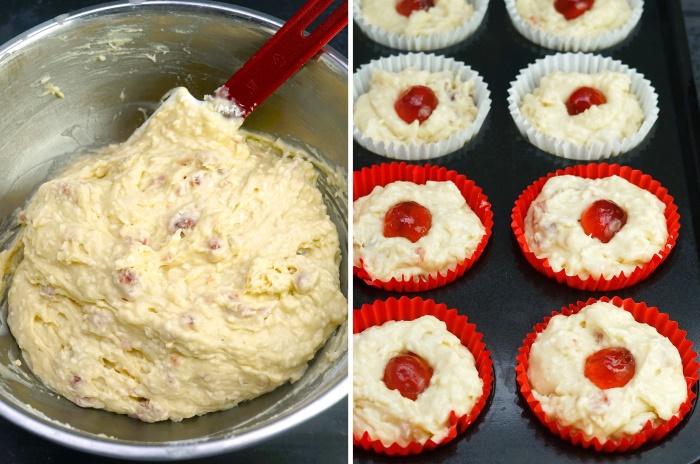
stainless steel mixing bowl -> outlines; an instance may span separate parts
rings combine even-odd
[[[39,26],[9,42],[0,49],[0,159],[0,217],[6,218],[2,229],[7,231],[11,214],[23,205],[34,190],[71,152],[124,140],[144,121],[144,110],[153,109],[162,95],[172,87],[184,85],[199,99],[215,90],[281,26],[276,19],[246,9],[204,1],[133,1],[107,4],[60,17]],[[46,388],[23,363],[20,368],[11,364],[22,356],[6,325],[7,305],[3,299],[0,333],[0,414],[20,426],[65,445],[100,454],[125,458],[156,459],[186,458],[224,452],[250,445],[306,420],[347,395],[347,323],[340,327],[310,364],[308,371],[299,381],[234,408],[175,423],[146,424],[131,418],[99,410],[80,408]],[[244,128],[275,134],[314,149],[347,176],[347,62],[329,48],[324,54],[309,62],[247,119]],[[341,286],[347,290],[347,195],[332,195],[338,184],[332,175],[326,183],[326,171],[320,170],[330,215],[338,226],[343,252]],[[57,86],[66,98],[50,93],[51,85]]]

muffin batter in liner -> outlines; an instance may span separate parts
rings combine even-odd
[[[541,323],[537,324],[525,339],[517,357],[516,376],[520,392],[537,419],[553,433],[558,435],[564,440],[569,441],[575,445],[606,452],[622,452],[636,449],[647,441],[658,441],[679,424],[690,410],[696,394],[691,390],[698,379],[698,370],[700,366],[696,361],[697,354],[691,349],[693,343],[686,338],[686,332],[679,329],[677,323],[669,319],[669,315],[661,312],[655,307],[649,307],[644,303],[637,303],[630,299],[603,297],[599,300],[591,298],[586,302],[578,302],[562,308],[560,312],[555,311]],[[567,316],[577,313],[583,308],[598,301],[608,302],[631,313],[637,322],[647,324],[653,327],[662,335],[669,339],[678,350],[682,361],[688,396],[681,405],[678,414],[668,421],[655,427],[650,422],[638,433],[630,437],[623,437],[618,440],[607,440],[602,443],[596,438],[586,439],[580,431],[559,425],[556,420],[547,418],[539,402],[534,398],[527,374],[530,350],[538,334],[543,332],[552,316],[559,314]]]
[[[399,299],[391,298],[385,301],[376,300],[372,305],[363,305],[361,309],[353,310],[353,333],[359,333],[369,327],[381,325],[390,320],[410,321],[426,315],[431,315],[446,323],[447,330],[459,338],[461,342],[474,355],[476,368],[483,383],[482,395],[469,413],[457,418],[453,411],[449,418],[450,429],[446,437],[437,443],[429,439],[424,445],[414,442],[404,447],[396,443],[387,447],[379,440],[373,440],[366,431],[361,437],[353,434],[353,445],[379,453],[391,455],[403,455],[418,454],[451,441],[458,435],[464,433],[468,426],[476,420],[483,409],[491,393],[493,381],[493,364],[490,354],[482,340],[482,334],[476,331],[476,326],[468,321],[467,316],[459,315],[457,309],[448,309],[445,304],[438,304],[431,300],[424,300],[418,297],[410,299],[405,296]]]
[[[543,151],[563,158],[593,161],[618,155],[630,151],[643,141],[657,120],[659,111],[658,104],[658,96],[650,81],[641,74],[619,61],[604,56],[579,53],[560,53],[539,59],[520,72],[509,88],[507,101],[510,113],[520,133],[532,144]],[[522,115],[520,109],[524,96],[537,88],[542,77],[555,71],[570,73],[596,73],[607,71],[625,74],[631,78],[631,87],[630,92],[636,96],[644,114],[644,119],[637,133],[632,136],[605,143],[596,142],[578,145],[540,132]]]
[[[429,51],[449,47],[465,40],[476,32],[483,20],[488,8],[489,0],[468,0],[474,7],[474,11],[464,24],[455,29],[428,35],[408,35],[389,32],[375,25],[369,24],[362,14],[362,0],[355,0],[353,4],[353,16],[356,23],[362,31],[372,40],[382,45],[396,49],[410,51]]]
[[[523,192],[516,201],[511,215],[512,221],[511,225],[517,241],[527,260],[535,269],[558,282],[577,289],[592,291],[607,291],[619,289],[633,285],[645,279],[664,261],[675,245],[678,237],[680,227],[678,210],[667,190],[649,176],[627,166],[603,163],[593,163],[586,165],[580,165],[558,170],[538,179]],[[524,234],[524,221],[531,203],[537,198],[547,180],[552,177],[566,174],[592,179],[607,177],[616,175],[653,194],[667,206],[664,212],[667,224],[668,236],[665,246],[646,263],[637,267],[628,276],[621,272],[610,279],[588,277],[583,279],[576,275],[568,275],[564,269],[556,272],[552,269],[547,258],[539,258],[531,251]]]
[[[479,218],[485,229],[485,233],[473,253],[462,261],[453,265],[447,271],[432,273],[427,278],[404,276],[400,281],[396,279],[385,281],[374,279],[365,271],[363,267],[353,266],[353,272],[371,286],[391,291],[404,292],[416,292],[429,290],[443,286],[452,282],[463,275],[476,262],[483,252],[491,235],[493,226],[493,214],[487,197],[483,194],[481,189],[465,176],[442,167],[431,165],[418,166],[405,163],[394,162],[389,164],[376,165],[353,172],[353,201],[370,193],[377,186],[384,186],[395,181],[409,181],[418,184],[425,184],[427,180],[438,181],[453,181],[465,199],[467,204]]]
[[[587,37],[575,37],[564,34],[558,35],[533,26],[524,20],[517,9],[515,0],[505,0],[506,9],[514,27],[523,37],[536,44],[553,50],[579,52],[590,52],[609,48],[625,40],[639,22],[643,12],[644,0],[629,0],[632,13],[623,26],[600,35]]]
[[[362,66],[353,75],[353,105],[361,95],[367,93],[373,69],[379,69],[397,73],[407,68],[414,67],[421,70],[436,72],[449,70],[463,81],[474,80],[473,100],[478,109],[474,122],[465,129],[454,133],[449,137],[436,142],[403,144],[375,140],[365,135],[357,126],[353,125],[353,137],[360,145],[374,153],[391,158],[405,160],[424,160],[442,156],[451,153],[460,149],[477,135],[489,112],[491,105],[490,92],[486,83],[480,75],[464,63],[443,56],[431,54],[416,53],[412,54],[397,55],[372,61],[368,64]]]

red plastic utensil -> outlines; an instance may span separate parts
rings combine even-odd
[[[305,35],[304,30],[331,5],[333,0],[309,0],[217,91],[215,96],[230,100],[235,106],[232,115],[244,117],[248,115],[277,88],[320,50],[332,38],[348,24],[348,5],[347,0],[342,4],[310,34]]]

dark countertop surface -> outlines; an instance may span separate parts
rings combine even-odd
[[[695,79],[696,91],[699,87],[700,79],[699,80],[700,72],[700,0],[682,0],[681,3],[685,20],[686,30],[693,67]]]
[[[240,462],[260,464],[285,463],[344,463],[348,461],[348,412],[347,401],[341,401],[334,406],[294,428],[258,445],[240,451],[202,459],[179,461],[185,463],[229,463]],[[23,429],[0,417],[0,464],[70,463],[113,464],[130,461],[100,457],[73,450],[54,443]],[[65,13],[106,2],[91,0],[3,0],[0,4],[0,44],[43,22]],[[225,1],[217,0],[221,3],[234,4],[262,12],[283,20],[287,19],[306,1],[302,0],[247,0]],[[331,46],[347,57],[348,32],[346,28],[331,41]],[[340,5],[341,0],[334,0],[334,6]]]

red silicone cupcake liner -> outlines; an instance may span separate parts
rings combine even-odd
[[[452,411],[448,420],[450,425],[447,436],[439,442],[429,440],[424,444],[413,442],[404,447],[394,443],[387,447],[379,440],[373,440],[366,431],[362,436],[353,435],[353,444],[367,450],[393,455],[404,455],[417,454],[449,442],[465,431],[468,427],[479,415],[484,408],[492,390],[493,378],[493,364],[486,346],[482,340],[482,334],[476,331],[476,326],[468,321],[467,316],[459,315],[456,309],[448,309],[445,304],[437,304],[432,300],[424,300],[418,297],[410,298],[404,296],[399,299],[391,298],[385,301],[376,301],[370,305],[363,305],[361,309],[353,311],[353,334],[359,333],[370,327],[381,325],[388,321],[410,321],[426,315],[431,315],[444,322],[448,331],[458,337],[463,345],[469,349],[475,359],[475,365],[483,384],[482,395],[468,414],[458,417]]]
[[[520,391],[533,413],[551,432],[572,443],[587,448],[593,447],[596,451],[613,452],[622,452],[635,449],[648,441],[658,441],[679,424],[692,407],[693,400],[696,396],[692,389],[698,378],[698,370],[700,366],[696,361],[697,354],[691,349],[692,343],[686,337],[686,331],[679,330],[677,322],[669,320],[669,315],[661,312],[655,307],[648,307],[643,303],[637,303],[630,299],[612,298],[603,297],[598,300],[592,298],[585,302],[580,301],[567,307],[563,307],[560,312],[555,312],[534,327],[533,332],[527,335],[517,357],[516,376]],[[630,437],[622,437],[618,441],[608,440],[602,443],[596,438],[586,439],[581,431],[567,427],[560,426],[556,421],[547,418],[541,406],[532,393],[527,373],[531,347],[539,333],[545,329],[552,316],[559,314],[567,316],[577,313],[583,308],[598,301],[609,302],[631,313],[637,322],[645,323],[655,328],[662,335],[668,338],[680,353],[687,387],[687,397],[680,407],[679,413],[668,421],[655,427],[649,421],[641,431]]]
[[[621,289],[635,284],[645,279],[664,261],[676,244],[680,227],[678,210],[667,190],[649,176],[630,167],[604,163],[592,163],[585,165],[579,165],[561,169],[542,177],[531,185],[519,196],[512,211],[512,221],[511,225],[519,245],[529,263],[537,270],[558,282],[580,290],[597,291],[608,291]],[[668,238],[664,247],[645,264],[637,267],[627,277],[623,272],[609,279],[589,277],[585,280],[575,275],[567,275],[564,269],[555,273],[547,258],[538,258],[530,249],[524,235],[524,220],[531,204],[541,191],[545,183],[549,178],[561,175],[572,175],[592,179],[602,178],[618,175],[633,184],[652,193],[666,205],[664,214],[667,222]]]
[[[470,257],[457,264],[455,269],[437,273],[436,277],[430,274],[427,279],[423,277],[416,278],[403,276],[401,280],[393,278],[389,281],[374,279],[367,273],[363,267],[353,266],[353,272],[369,285],[391,291],[400,292],[415,292],[431,290],[445,285],[454,281],[470,269],[482,254],[492,233],[493,221],[493,214],[487,197],[475,183],[455,171],[433,165],[411,165],[404,162],[393,162],[369,167],[353,173],[353,201],[370,194],[376,186],[383,186],[396,181],[409,181],[418,184],[424,184],[428,181],[452,181],[460,191],[466,202],[479,218],[485,228],[485,234]]]

